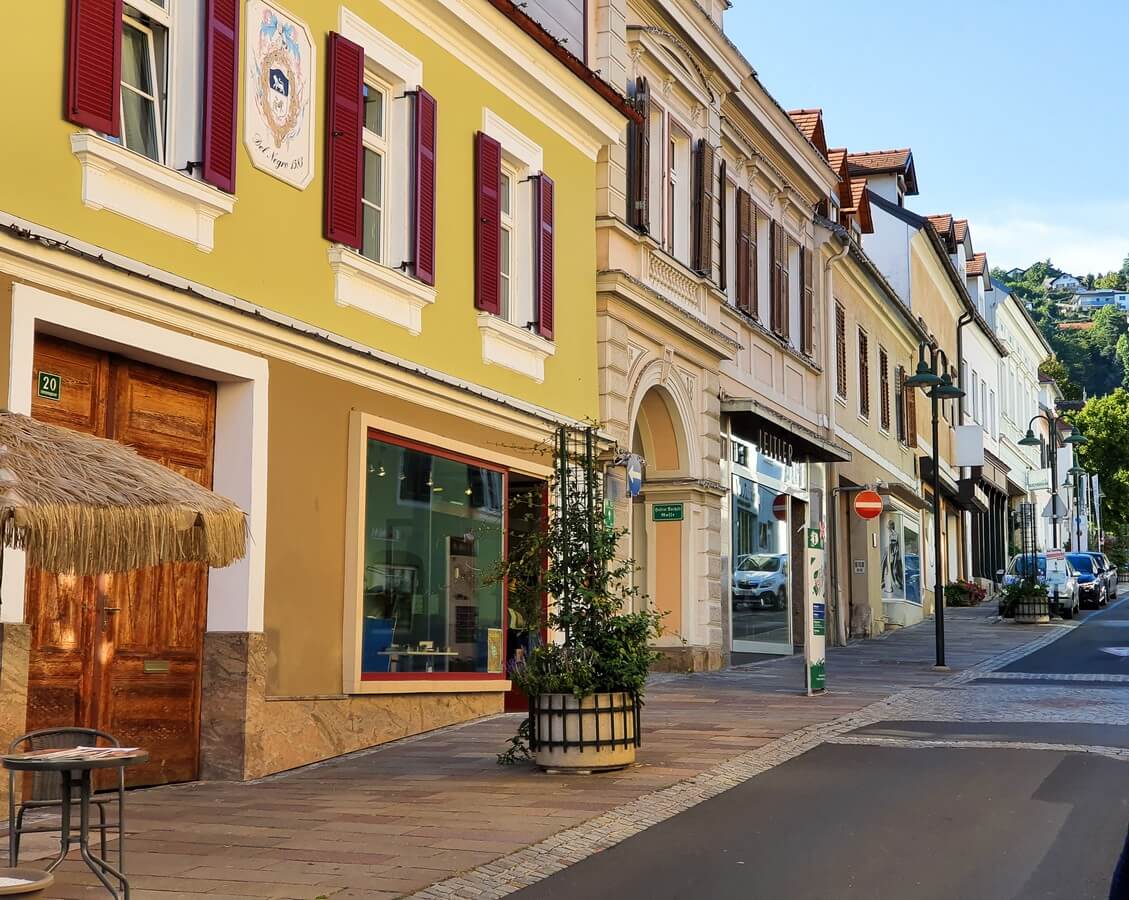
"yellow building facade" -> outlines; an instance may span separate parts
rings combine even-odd
[[[0,160],[11,173],[0,206],[0,383],[8,408],[123,441],[237,501],[249,515],[248,558],[225,571],[158,571],[94,580],[47,578],[8,553],[2,597],[5,737],[41,726],[77,723],[101,727],[154,752],[138,783],[253,777],[502,709],[513,642],[503,588],[486,577],[508,539],[508,502],[521,491],[542,496],[550,467],[539,447],[554,428],[597,418],[596,175],[634,110],[512,3],[471,0],[442,3],[219,2],[135,0],[106,22],[103,5],[72,3],[10,11],[10,24],[41,36],[13,47],[2,63],[7,81],[25,85],[13,100],[18,138],[4,143]],[[40,389],[40,373],[59,376],[59,395]]]

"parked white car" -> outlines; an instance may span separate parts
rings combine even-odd
[[[737,558],[733,576],[733,607],[782,609],[787,608],[787,592],[788,560],[785,554],[743,554]]]
[[[1070,619],[1080,612],[1080,599],[1077,573],[1068,559],[1063,559],[1066,569],[1066,584],[1058,587],[1048,587],[1050,611],[1060,614],[1064,619]],[[1032,574],[1032,568],[1038,583],[1046,585],[1047,558],[1045,553],[1032,554],[1018,554],[1011,559],[1006,570],[1001,570],[996,574],[1005,587]]]

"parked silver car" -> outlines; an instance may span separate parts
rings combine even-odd
[[[1080,599],[1077,573],[1068,558],[1065,562],[1067,574],[1066,584],[1057,588],[1048,587],[1049,603],[1051,612],[1058,613],[1065,619],[1072,619],[1080,610]],[[1047,558],[1045,553],[1016,555],[1010,561],[1006,570],[1001,570],[996,574],[1005,587],[1021,579],[1034,574],[1038,583],[1046,585]]]
[[[787,588],[788,566],[787,556],[781,554],[744,554],[738,557],[733,576],[733,607],[739,607],[784,610],[787,606]]]

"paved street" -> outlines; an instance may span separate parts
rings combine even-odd
[[[516,895],[530,900],[600,896],[649,898],[897,898],[903,900],[942,898],[1105,898],[1129,820],[1129,660],[1103,648],[1129,646],[1129,600],[1106,611],[1090,613],[1059,640],[1002,667],[999,673],[959,676],[947,684],[910,690],[866,711],[877,719],[848,731],[795,758]]]
[[[517,725],[517,717],[502,716],[445,730],[249,784],[207,783],[131,792],[127,865],[134,876],[134,900],[177,900],[182,897],[381,898],[421,892],[428,897],[499,896],[539,880],[752,778],[837,736],[882,719],[906,719],[917,695],[948,696],[954,691],[937,688],[947,677],[932,670],[932,623],[831,651],[828,666],[832,692],[816,699],[801,696],[802,670],[799,658],[787,658],[718,673],[656,676],[648,695],[639,765],[623,772],[592,778],[543,775],[529,765],[500,768],[493,758]],[[980,675],[987,659],[1001,665],[1033,641],[1046,641],[1064,633],[1061,624],[1041,627],[993,623],[992,608],[952,611],[949,617],[950,661],[959,677]],[[98,897],[93,877],[68,860],[50,897]],[[602,889],[577,896],[606,895]]]

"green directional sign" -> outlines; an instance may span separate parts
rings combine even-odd
[[[56,401],[59,401],[61,397],[61,378],[58,374],[45,371],[39,371],[37,379],[37,394],[39,398]]]
[[[682,521],[684,517],[684,510],[683,503],[679,502],[673,502],[671,503],[657,503],[652,506],[652,521],[659,522],[663,522]]]

